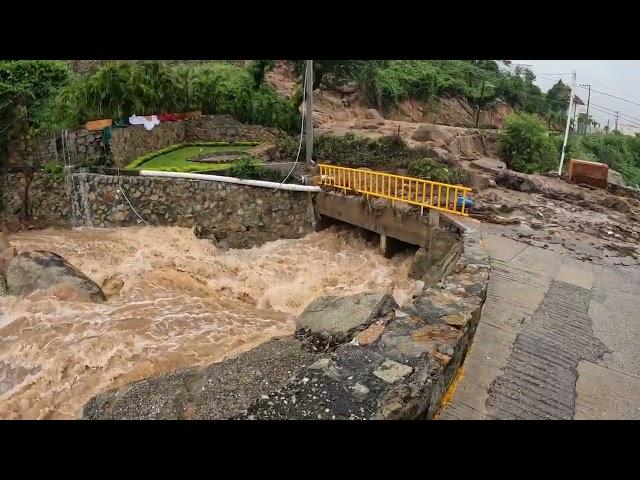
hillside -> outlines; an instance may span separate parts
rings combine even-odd
[[[417,123],[429,123],[459,127],[474,127],[476,122],[476,110],[467,99],[459,97],[444,97],[427,101],[419,99],[409,99],[403,100],[387,109],[372,109],[357,82],[352,81],[341,87],[330,89],[323,86],[314,92],[314,120],[317,127],[330,128],[376,129],[376,123],[366,120],[378,120],[382,118],[394,121]],[[284,61],[278,61],[272,71],[266,73],[265,79],[280,95],[291,98],[297,85],[297,77],[291,64]],[[481,110],[478,124],[484,128],[502,128],[505,118],[515,110],[503,101],[499,101],[494,105],[490,105]]]

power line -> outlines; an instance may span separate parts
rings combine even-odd
[[[590,105],[598,107],[602,109],[608,110],[613,113],[619,113],[619,115],[625,117],[629,119],[639,121],[640,123],[640,118],[631,116],[609,108],[599,105],[593,104]]]
[[[584,78],[591,83],[617,93],[623,95],[630,97],[633,97],[633,94],[630,93],[619,89],[613,88],[610,86],[596,80],[591,77],[586,76],[581,74],[581,78]]]
[[[592,90],[592,91],[598,93],[614,98],[634,104],[640,106],[640,103],[624,98],[613,95],[603,92],[593,89]],[[581,88],[585,88],[586,87],[578,86]]]

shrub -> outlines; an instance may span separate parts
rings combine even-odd
[[[196,65],[171,65],[164,62],[146,61],[142,62],[107,62],[90,75],[76,78],[59,93],[52,108],[58,119],[81,124],[91,119],[106,118],[118,119],[132,114],[145,115],[174,111],[201,110],[207,114],[230,114],[242,122],[253,123],[280,128],[286,131],[299,130],[299,111],[291,99],[283,99],[269,86],[263,83],[257,86],[251,72],[235,65],[213,62]]]
[[[468,185],[469,181],[469,175],[463,170],[447,166],[430,158],[424,158],[413,161],[409,164],[408,173],[411,176],[444,183]]]
[[[45,163],[43,170],[45,174],[50,178],[54,180],[59,180],[64,178],[64,169],[60,164],[55,161],[49,161]]]
[[[300,139],[295,137],[284,134],[280,134],[276,136],[273,147],[268,150],[267,153],[271,160],[278,160],[291,161],[295,160],[298,151]],[[304,143],[303,142],[300,155],[302,159],[304,155]]]
[[[270,169],[264,167],[255,157],[245,156],[233,162],[230,172],[233,177],[248,179],[270,181],[279,183],[283,181],[287,174]]]
[[[514,170],[527,173],[550,171],[556,166],[558,161],[556,147],[553,140],[549,136],[544,124],[535,117],[527,114],[513,114],[508,117],[500,140],[501,146],[507,158],[509,167]]]
[[[11,61],[0,61],[0,155],[13,132],[26,124],[27,128],[33,131],[41,129],[52,123],[51,113],[48,107],[50,98],[71,78],[71,72],[66,64],[60,61],[38,60],[13,60]]]

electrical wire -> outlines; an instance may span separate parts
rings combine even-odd
[[[596,90],[592,88],[591,91],[592,92],[598,93],[604,95],[620,100],[639,106],[640,106],[640,103],[635,101],[630,100],[622,97],[620,97],[610,94]],[[581,86],[577,86],[586,90],[587,90],[587,87]]]
[[[118,190],[123,196],[129,205],[131,209],[134,213],[145,225],[149,225],[149,224],[138,212],[132,204],[124,191],[122,187],[121,179],[120,175],[119,168],[116,168],[119,188]]]
[[[280,189],[280,188],[293,172],[298,162],[300,156],[303,139],[303,133],[305,133],[304,124],[305,116],[301,114],[301,126],[299,146],[297,151],[296,158],[294,164],[291,169],[287,175],[278,186],[273,190],[274,192]],[[306,94],[306,70],[303,76],[303,103],[305,106]]]

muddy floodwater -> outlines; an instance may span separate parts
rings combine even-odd
[[[400,304],[406,301],[422,286],[407,277],[412,255],[409,251],[387,260],[352,230],[329,229],[295,240],[278,240],[253,249],[220,251],[208,241],[195,238],[191,230],[174,227],[125,228],[27,231],[12,235],[9,239],[19,252],[40,249],[60,254],[103,288],[109,300],[100,304],[90,303],[68,287],[60,286],[44,291],[37,291],[24,298],[0,297],[0,419],[66,419],[79,417],[84,403],[93,396],[105,390],[185,366],[208,364],[249,349],[272,337],[294,333],[296,316],[315,298],[323,294],[343,295],[365,291],[392,293]]]

